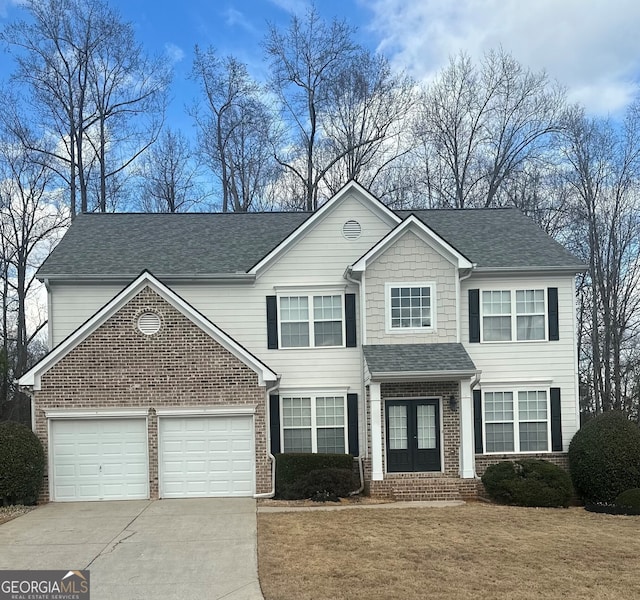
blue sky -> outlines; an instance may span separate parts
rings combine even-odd
[[[479,57],[484,50],[501,46],[526,66],[536,70],[543,69],[567,87],[570,99],[582,102],[591,114],[619,114],[637,94],[640,69],[640,1],[631,0],[316,0],[322,16],[344,18],[358,29],[357,40],[371,48],[383,51],[397,68],[405,69],[417,79],[428,80],[447,62],[449,56],[462,50]],[[292,13],[303,13],[305,0],[183,0],[180,4],[166,0],[112,0],[112,5],[119,10],[124,18],[134,24],[139,39],[150,52],[168,52],[174,58],[175,74],[169,118],[174,127],[189,128],[190,120],[184,113],[184,106],[192,101],[196,90],[186,78],[190,69],[194,45],[213,46],[222,54],[233,54],[248,64],[251,74],[260,79],[264,74],[261,44],[267,29],[267,20],[285,27]],[[0,0],[0,25],[20,15],[19,0]],[[6,55],[0,55],[0,77],[5,77],[10,68]]]

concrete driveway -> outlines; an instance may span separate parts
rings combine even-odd
[[[251,600],[262,598],[257,575],[256,520],[256,505],[254,499],[206,499],[54,503],[45,505],[0,526],[0,569],[41,569],[90,570],[92,600],[126,600],[160,598],[164,599]]]

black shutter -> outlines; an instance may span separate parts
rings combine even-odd
[[[553,288],[548,288],[547,292],[548,298],[548,336],[550,341],[559,341],[559,326],[558,303],[558,288]]]
[[[279,407],[280,403],[278,394],[271,394],[269,397],[269,412],[271,448],[271,452],[273,455],[281,453],[280,438],[280,414]]]
[[[359,446],[358,421],[358,395],[354,393],[347,393],[347,412],[348,434],[348,452],[354,456],[360,456]]]
[[[563,451],[562,438],[561,415],[561,392],[560,388],[550,388],[550,395],[551,421],[551,437],[552,451]]]
[[[474,420],[475,453],[478,454],[482,454],[483,452],[482,419],[482,413],[481,390],[473,390]]]
[[[480,343],[480,321],[479,298],[479,289],[470,289],[468,293],[469,305],[469,343]]]
[[[355,294],[345,294],[345,318],[346,340],[346,347],[356,347],[357,343],[356,328],[356,298]]]
[[[266,299],[267,326],[268,342],[268,349],[278,349],[278,334],[277,311],[277,296],[267,296]]]

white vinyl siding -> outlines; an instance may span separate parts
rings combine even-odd
[[[515,391],[484,391],[484,402],[485,452],[490,453],[510,453],[547,452],[550,448],[550,425],[549,394],[548,390],[519,390]]]
[[[461,283],[461,322],[466,333],[462,336],[463,345],[481,374],[481,384],[486,390],[488,385],[499,384],[503,390],[513,390],[522,385],[534,385],[539,380],[541,389],[556,387],[562,388],[561,403],[561,421],[563,448],[567,450],[569,442],[579,427],[579,419],[577,405],[577,361],[575,327],[575,296],[574,277],[570,275],[546,276],[473,276]],[[549,287],[558,288],[559,340],[551,342],[542,340],[538,341],[519,342],[515,339],[510,342],[494,343],[469,343],[468,330],[468,289],[493,290],[518,290],[545,289]]]
[[[320,396],[311,395],[307,396],[281,396],[282,412],[281,413],[283,452],[342,453],[346,453],[346,398],[342,396]]]

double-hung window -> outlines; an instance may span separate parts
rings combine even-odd
[[[433,329],[435,322],[435,285],[431,283],[386,283],[387,331],[394,332],[401,332],[409,330],[418,330]]]
[[[528,289],[526,290],[491,290],[482,292],[482,338],[484,342],[501,341],[525,341],[546,340],[546,314],[545,291],[541,289]]]
[[[282,408],[283,452],[345,453],[346,449],[345,406],[345,396],[319,396],[313,395],[301,396],[283,396],[281,400]]]
[[[491,453],[530,452],[545,452],[549,450],[549,435],[550,431],[548,395],[547,390],[516,390],[512,391],[484,391],[484,413],[486,452]]]
[[[332,295],[309,295],[279,296],[280,339],[282,348],[315,347],[339,347],[344,345],[344,322],[343,313],[344,297],[340,294]]]

